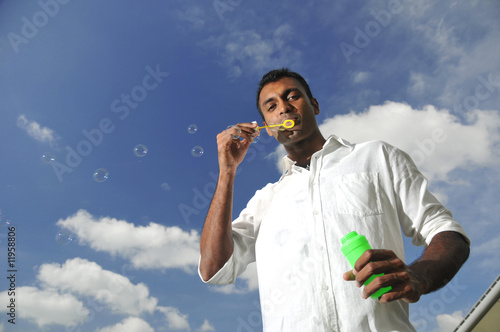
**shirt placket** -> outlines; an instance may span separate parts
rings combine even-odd
[[[327,331],[338,331],[338,319],[336,311],[336,305],[333,290],[330,261],[329,249],[327,245],[326,234],[322,209],[322,204],[320,192],[320,173],[323,159],[321,151],[312,156],[310,166],[309,190],[310,200],[312,206],[313,216],[315,250],[321,262],[320,266],[321,272],[318,276],[318,280],[314,280],[320,288],[317,293],[322,294],[321,303],[322,303],[321,310],[323,317],[319,317],[321,321],[314,320],[315,324],[319,324]]]

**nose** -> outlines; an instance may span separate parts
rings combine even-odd
[[[279,114],[282,115],[291,112],[291,107],[287,101],[285,100],[281,100],[279,106]]]

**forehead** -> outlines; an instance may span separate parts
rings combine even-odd
[[[286,91],[291,89],[295,90],[299,90],[305,94],[305,90],[301,83],[297,80],[293,78],[289,77],[284,77],[275,82],[267,83],[262,89],[259,95],[259,104],[263,103],[270,98],[275,96],[279,96]]]

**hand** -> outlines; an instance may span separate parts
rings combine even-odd
[[[406,302],[411,303],[416,303],[425,292],[428,286],[427,281],[420,277],[415,273],[400,259],[395,254],[392,250],[366,250],[356,262],[353,270],[346,272],[343,276],[344,280],[355,280],[358,287],[360,287],[373,275],[384,273],[384,275],[376,277],[372,282],[364,287],[362,294],[362,298],[367,298],[381,288],[391,286],[393,289],[386,293],[379,298],[380,303],[385,303],[401,299]]]
[[[245,156],[251,143],[255,137],[259,135],[259,130],[256,129],[258,125],[255,121],[252,123],[240,123],[218,134],[217,139],[218,148],[219,166],[221,171],[226,170],[236,171],[237,166],[241,163]],[[232,138],[232,135],[237,135],[243,139],[238,138]],[[237,131],[238,127],[242,132]]]

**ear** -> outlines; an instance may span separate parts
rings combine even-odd
[[[318,115],[320,113],[319,104],[316,98],[313,98],[312,101],[312,103],[314,110],[315,115]]]

